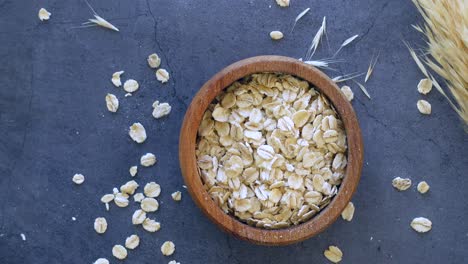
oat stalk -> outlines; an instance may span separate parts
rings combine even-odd
[[[371,99],[371,98],[367,90],[364,85],[363,85],[360,83],[354,80],[352,81],[355,82],[359,87],[364,94],[370,99]]]
[[[118,28],[113,25],[112,24],[101,17],[97,15],[94,15],[95,19],[89,19],[90,22],[94,23],[99,26],[113,30],[118,32],[119,30]]]
[[[93,13],[93,14],[95,18],[88,19],[88,22],[86,22],[82,23],[83,27],[82,25],[81,28],[95,26],[99,26],[119,32],[119,29],[103,18],[97,14],[93,7],[91,6],[87,0],[85,0],[86,3]]]
[[[354,73],[346,74],[338,76],[337,76],[331,79],[336,83],[345,82],[345,81],[354,79],[365,74],[365,72],[361,72],[363,73]]]
[[[437,89],[447,100],[464,122],[466,131],[468,131],[468,14],[468,4],[466,0],[412,0],[423,18],[424,22],[423,26],[415,29],[425,34],[427,45],[426,54],[421,54],[421,61],[415,52],[406,43],[411,55],[424,75],[432,80],[434,85]],[[442,88],[432,75],[428,73],[423,63],[445,80],[446,88]],[[450,98],[454,98],[453,102]]]
[[[303,62],[306,63],[306,64],[314,66],[318,68],[326,69],[331,70],[337,70],[328,66],[331,64],[332,64],[340,62],[343,60],[324,59],[321,60],[308,60]]]
[[[448,101],[452,108],[457,109],[456,105],[455,104],[449,96],[448,97],[444,90],[434,77],[434,76],[430,74],[428,78],[431,79],[432,82],[434,86]]]
[[[359,35],[357,34],[347,39],[342,43],[340,47],[335,53],[333,56],[334,57],[340,52],[342,48],[348,45],[356,39]]]
[[[426,77],[429,77],[427,70],[424,65],[421,61],[413,48],[405,41],[403,41],[406,46],[407,47],[409,51],[411,56],[417,65],[418,67],[421,71]]]
[[[325,33],[326,35],[326,18],[324,15],[321,26],[315,35],[307,52],[306,57],[309,61],[311,59],[319,45],[322,38]]]
[[[414,29],[421,33],[424,33],[422,29],[419,25],[411,25]]]
[[[375,66],[377,62],[380,55],[380,50],[374,58],[374,55],[371,59],[367,72],[365,77],[365,81],[364,82],[366,83],[370,77],[373,72]]]
[[[291,34],[292,33],[298,21],[310,11],[310,8],[308,8],[304,10],[300,13],[298,15],[295,19],[295,21],[291,30]]]

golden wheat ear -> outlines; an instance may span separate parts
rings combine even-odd
[[[464,122],[466,131],[468,132],[468,25],[467,6],[465,0],[412,0],[422,17],[424,24],[421,26],[413,26],[417,31],[425,35],[426,41],[428,45],[427,50],[419,58],[415,51],[406,43],[411,55],[420,69],[426,77],[431,79],[434,85],[437,89],[448,101]],[[430,69],[445,80],[445,90],[426,69],[423,63]]]

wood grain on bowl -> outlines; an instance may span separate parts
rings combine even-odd
[[[195,202],[208,217],[225,231],[237,237],[257,244],[272,245],[284,245],[299,242],[316,235],[321,232],[337,219],[350,200],[358,184],[361,173],[363,158],[363,149],[361,133],[357,118],[351,105],[346,99],[334,82],[323,73],[315,68],[295,59],[281,56],[259,56],[239,61],[225,68],[206,82],[193,99],[186,113],[180,133],[179,148],[180,165],[187,188]],[[347,156],[348,160],[345,176],[337,194],[326,208],[310,220],[301,224],[284,229],[270,230],[250,226],[223,212],[210,196],[204,187],[198,169],[195,153],[198,127],[206,110],[215,97],[224,89],[237,80],[254,73],[262,72],[278,72],[290,74],[303,79],[314,85],[316,89],[326,95],[334,106],[342,121],[346,131],[348,150]]]

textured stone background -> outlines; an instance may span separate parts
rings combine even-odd
[[[290,8],[281,9],[272,1],[95,0],[91,2],[97,12],[121,29],[120,33],[98,28],[74,29],[92,15],[84,1],[52,1],[0,0],[0,179],[0,263],[91,263],[99,257],[107,257],[114,263],[118,262],[111,255],[111,247],[134,232],[141,236],[141,246],[128,254],[127,263],[166,263],[172,259],[187,263],[327,263],[322,253],[329,244],[338,245],[344,252],[344,263],[463,263],[468,256],[468,204],[466,198],[468,161],[467,156],[468,141],[460,122],[445,100],[435,91],[425,97],[417,94],[416,85],[422,77],[400,40],[405,39],[420,46],[424,43],[409,25],[420,21],[410,0],[333,0],[293,1]],[[339,220],[319,236],[298,244],[284,247],[264,247],[237,240],[221,231],[202,215],[184,189],[181,204],[174,204],[169,194],[182,188],[183,182],[178,164],[177,149],[179,129],[187,106],[199,87],[220,69],[238,60],[256,55],[273,54],[302,58],[323,17],[327,15],[330,50],[323,44],[314,58],[325,58],[334,52],[343,40],[355,34],[362,36],[338,55],[345,61],[336,66],[343,73],[365,71],[372,55],[380,49],[381,55],[373,76],[366,86],[373,99],[369,100],[351,83],[355,96],[353,104],[359,118],[365,143],[365,163],[359,188],[353,199],[357,209],[352,223]],[[153,235],[133,226],[129,220],[136,204],[123,209],[112,206],[108,213],[99,201],[101,195],[129,180],[128,168],[145,152],[154,152],[160,160],[156,167],[141,169],[136,179],[142,185],[153,179],[162,185],[161,208],[153,216],[163,224],[161,230]],[[124,98],[124,92],[112,86],[109,80],[115,70],[125,70],[124,78],[135,78],[142,87],[132,97]],[[392,188],[391,181],[395,176],[410,177],[415,183],[425,179],[431,186],[430,192],[422,197],[414,188],[400,194]],[[163,86],[158,82],[144,60],[152,51],[162,55],[162,64],[171,74],[171,81]],[[144,144],[133,143],[127,134],[128,125],[136,121],[143,122],[150,136]],[[156,99],[169,102],[174,108],[168,119],[154,120],[151,116],[151,103]],[[433,221],[433,231],[420,235],[409,228],[409,222],[416,216],[425,216]],[[109,92],[115,93],[121,101],[119,112],[113,115],[105,109],[104,96]],[[93,229],[93,219],[105,215],[110,225],[105,235],[97,235]],[[432,103],[433,115],[421,116],[414,105],[419,98],[425,98]],[[174,257],[163,257],[158,248],[166,240],[173,240],[177,248]],[[289,34],[294,17],[306,7],[311,7],[310,13],[301,20],[293,33]],[[41,6],[53,13],[50,21],[41,24],[36,15]],[[273,43],[267,34],[272,30],[281,30],[286,33],[285,39]],[[76,187],[71,181],[72,174],[79,172],[86,176],[85,184]],[[21,241],[20,233],[24,233],[28,241]]]

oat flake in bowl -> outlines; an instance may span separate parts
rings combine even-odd
[[[209,194],[225,213],[232,215],[250,225],[270,229],[283,228],[301,223],[308,220],[330,203],[343,178],[347,162],[346,155],[347,148],[346,137],[342,122],[334,109],[325,96],[318,92],[305,81],[291,75],[272,73],[261,73],[248,76],[234,83],[217,96],[205,113],[199,127],[196,150],[197,162],[204,185]]]

